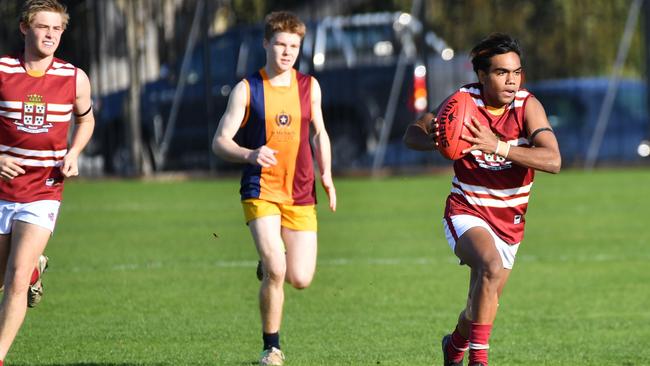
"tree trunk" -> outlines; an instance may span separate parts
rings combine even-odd
[[[126,17],[127,47],[129,70],[129,78],[128,121],[127,137],[130,149],[131,166],[129,170],[132,175],[139,176],[143,175],[142,156],[142,146],[140,106],[140,99],[141,85],[139,69],[141,57],[137,34],[139,26],[137,17],[138,9],[140,5],[140,1],[127,1],[124,8]]]

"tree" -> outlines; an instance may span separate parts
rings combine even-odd
[[[557,78],[602,75],[609,73],[615,57],[618,44],[622,35],[627,14],[630,4],[628,0],[429,0],[428,5],[427,23],[441,35],[454,48],[468,52],[472,46],[489,33],[497,31],[509,33],[520,40],[525,51],[524,65],[532,65],[526,72],[529,79]],[[628,76],[639,77],[643,74],[643,56],[644,46],[639,30],[635,36],[624,74]]]

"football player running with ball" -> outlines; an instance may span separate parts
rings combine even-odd
[[[521,87],[522,78],[521,51],[518,41],[506,34],[494,33],[477,44],[471,52],[473,68],[478,77],[478,83],[463,86],[460,91],[470,94],[478,112],[465,125],[467,132],[461,138],[471,144],[462,157],[455,161],[451,192],[447,199],[443,221],[446,237],[451,248],[462,264],[469,265],[471,272],[466,306],[460,313],[456,327],[452,333],[442,337],[444,365],[463,365],[464,353],[469,350],[469,366],[488,365],[489,338],[496,315],[499,299],[513,267],[517,250],[523,238],[526,211],[535,170],[558,174],[561,166],[561,158],[557,141],[541,104],[531,93]],[[436,149],[437,123],[432,114],[426,114],[407,129],[403,140],[409,148],[422,151]]]

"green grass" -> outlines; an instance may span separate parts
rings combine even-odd
[[[236,179],[191,182],[75,181],[68,183],[57,229],[46,251],[51,259],[43,302],[29,313],[7,359],[9,365],[125,366],[130,365],[253,365],[261,348],[255,269],[256,255],[238,203]],[[339,208],[335,215],[319,207],[319,266],[313,286],[303,292],[287,288],[282,337],[288,365],[440,365],[439,339],[452,328],[465,300],[468,270],[458,265],[445,241],[440,220],[451,177],[445,174],[438,176],[389,178],[384,180],[338,179]],[[492,337],[491,365],[650,365],[650,309],[650,221],[650,170],[618,170],[589,173],[568,171],[556,176],[538,174],[529,208],[527,230],[513,273],[504,293]]]

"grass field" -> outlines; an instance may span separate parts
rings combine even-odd
[[[45,278],[45,300],[30,312],[7,360],[9,366],[56,365],[90,366],[165,365],[255,365],[261,346],[255,271],[256,255],[247,228],[243,224],[236,179],[191,182],[75,181],[68,183],[57,229],[47,249],[52,264]],[[319,208],[319,266],[313,286],[303,292],[287,288],[282,338],[289,365],[442,365],[439,338],[452,329],[465,298],[468,269],[458,266],[445,241],[440,220],[451,177],[445,174],[439,176],[397,177],[382,180],[338,179],[339,210],[334,214]],[[526,236],[501,303],[491,342],[490,365],[650,365],[650,170],[617,170],[588,173],[568,170],[556,176],[538,173],[529,208]]]

